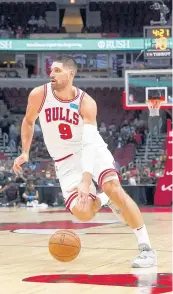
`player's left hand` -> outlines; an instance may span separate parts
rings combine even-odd
[[[69,191],[67,192],[72,192],[77,191],[78,193],[77,201],[76,206],[79,210],[83,211],[87,211],[88,207],[89,199],[89,188],[88,183],[86,183],[82,181],[81,181],[79,185],[79,186],[73,188]]]

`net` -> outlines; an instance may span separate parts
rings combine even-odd
[[[150,99],[146,101],[146,103],[148,106],[149,111],[149,115],[153,117],[155,116],[159,116],[159,112],[161,105],[164,101],[159,99]]]

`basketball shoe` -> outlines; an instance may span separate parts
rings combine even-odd
[[[139,249],[140,253],[137,257],[133,262],[132,264],[132,268],[147,268],[157,266],[157,257],[156,250],[155,250],[151,248],[146,244],[142,244],[144,243],[140,244],[139,245]]]

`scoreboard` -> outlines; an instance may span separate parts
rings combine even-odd
[[[144,38],[146,39],[145,44],[145,59],[151,59],[165,58],[170,59],[172,55],[172,49],[171,51],[172,45],[172,27],[166,26],[151,26],[149,27],[144,27]]]

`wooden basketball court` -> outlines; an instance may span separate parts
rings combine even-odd
[[[153,246],[158,250],[158,267],[149,269],[139,270],[132,270],[130,267],[131,261],[135,258],[138,253],[136,239],[131,229],[127,227],[115,223],[115,216],[106,209],[99,213],[95,219],[87,224],[78,223],[73,216],[62,209],[56,209],[40,210],[37,208],[0,208],[0,293],[5,294],[69,294],[130,294],[145,293],[149,294],[164,293],[172,293],[172,279],[171,275],[172,269],[172,246],[171,242],[172,230],[171,208],[144,209],[143,215],[150,235]],[[77,259],[70,263],[60,263],[53,259],[49,253],[48,248],[48,243],[50,236],[58,229],[70,229],[74,230],[78,233],[82,243],[82,249],[80,254]]]

